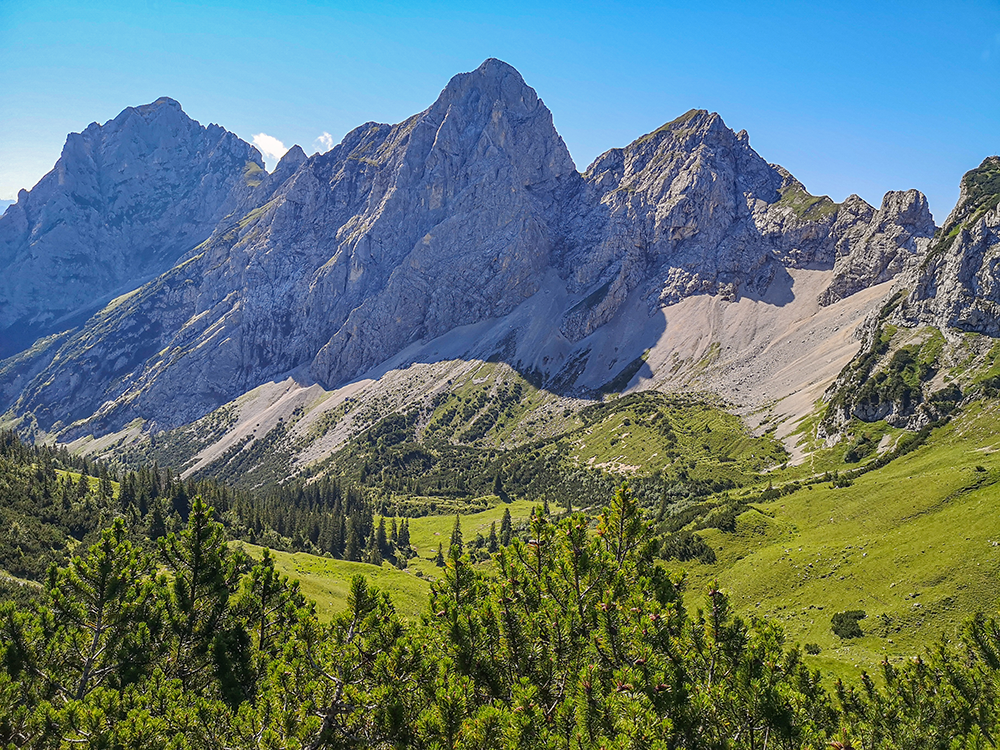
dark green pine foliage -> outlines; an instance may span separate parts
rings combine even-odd
[[[385,518],[381,517],[374,536],[374,545],[379,551],[380,558],[391,555],[391,549],[386,531]]]
[[[33,675],[42,680],[45,693],[59,705],[82,700],[102,686],[120,687],[134,678],[137,671],[157,656],[153,640],[160,632],[158,611],[152,602],[153,583],[151,562],[129,542],[121,520],[103,533],[100,540],[85,557],[73,557],[66,568],[50,570],[39,614],[34,617],[16,615],[10,604],[2,611],[0,631],[8,646],[6,657],[15,674]]]
[[[505,509],[501,522],[500,529],[499,541],[502,546],[509,546],[512,540],[512,521],[509,509]]]
[[[388,597],[359,576],[352,580],[346,610],[324,625],[295,585],[276,573],[269,551],[253,564],[227,538],[227,531],[326,544],[353,534],[362,552],[379,534],[364,503],[350,512],[343,493],[338,517],[314,495],[283,510],[209,483],[183,483],[191,503],[186,525],[172,507],[180,482],[154,467],[118,476],[119,495],[109,499],[101,468],[52,449],[27,447],[0,432],[0,553],[4,562],[37,571],[32,552],[45,551],[66,563],[41,573],[34,594],[0,602],[0,747],[41,748],[440,748],[747,750],[810,748],[989,748],[1000,738],[1000,623],[980,616],[968,623],[958,643],[939,642],[922,656],[897,665],[884,663],[879,680],[866,676],[829,693],[773,622],[735,617],[723,592],[711,586],[703,609],[690,614],[683,605],[683,576],[669,573],[655,557],[658,545],[629,486],[618,489],[598,519],[575,515],[556,521],[537,511],[518,540],[507,515],[496,536],[512,541],[498,550],[492,570],[478,569],[458,545],[439,546],[440,579],[433,583],[428,609],[419,622],[403,623]],[[149,517],[158,506],[168,532],[156,546],[148,541]],[[409,543],[406,519],[398,526],[398,546]]]
[[[380,566],[383,561],[382,553],[378,543],[377,532],[370,535],[362,556],[362,561],[369,564]]]
[[[88,552],[51,571],[39,600],[25,605],[0,604],[0,747],[177,748],[453,748],[746,750],[814,748],[987,748],[1000,733],[1000,625],[981,616],[968,624],[959,644],[940,643],[923,657],[895,666],[885,662],[879,683],[865,675],[857,686],[838,684],[832,696],[804,665],[798,648],[787,649],[777,624],[734,617],[724,594],[712,586],[703,609],[689,615],[682,603],[683,577],[666,572],[654,559],[655,542],[627,486],[615,494],[594,527],[581,515],[554,522],[539,511],[529,521],[526,536],[497,552],[495,575],[479,569],[453,545],[422,622],[403,624],[388,597],[359,576],[352,579],[346,610],[324,625],[293,583],[276,573],[270,552],[252,565],[225,542],[222,529],[200,496],[193,497],[188,525],[164,539],[156,561],[130,540],[123,521],[113,522]]]
[[[456,514],[455,521],[451,535],[449,546],[450,551],[448,556],[460,556],[464,551],[463,535],[462,534],[460,516]]]
[[[346,523],[347,528],[345,544],[344,559],[354,561],[360,561],[364,548],[364,540],[363,533],[360,529],[360,524],[353,518],[349,518]]]
[[[409,524],[408,519],[404,518],[400,523],[398,539],[396,544],[398,552],[403,558],[408,559],[413,556],[413,551],[411,547]]]
[[[205,685],[214,671],[219,670],[230,672],[245,669],[246,635],[225,626],[231,596],[236,592],[241,575],[250,567],[246,556],[226,544],[221,525],[211,521],[212,510],[197,496],[192,506],[188,525],[181,533],[169,535],[159,543],[160,558],[169,575],[170,596],[166,598],[166,621],[173,635],[173,641],[168,661],[168,673],[179,678],[186,689],[195,689]]]

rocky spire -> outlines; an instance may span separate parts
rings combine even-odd
[[[856,195],[849,198],[851,202],[861,201],[868,210],[862,220],[838,224],[837,254],[834,277],[829,286],[820,296],[820,303],[824,305],[836,302],[862,290],[894,278],[919,257],[918,242],[933,236],[936,228],[924,194],[915,190],[887,192],[880,208],[875,212]]]

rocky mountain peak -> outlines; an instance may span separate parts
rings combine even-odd
[[[908,242],[923,220],[920,194],[889,196],[878,211],[856,198],[841,207],[825,196],[812,196],[789,172],[768,163],[752,149],[745,130],[735,134],[717,113],[695,108],[626,146],[605,152],[581,178],[541,99],[513,67],[494,59],[451,79],[430,107],[395,125],[368,123],[349,132],[338,146],[310,158],[294,146],[268,176],[255,149],[214,125],[204,130],[168,101],[153,102],[80,134],[55,171],[80,177],[49,179],[45,203],[66,212],[44,229],[31,229],[31,211],[20,211],[19,238],[67,226],[94,238],[80,268],[99,268],[108,247],[117,253],[111,270],[137,266],[131,256],[173,244],[183,262],[89,320],[83,329],[35,357],[13,410],[33,416],[40,429],[73,435],[116,430],[140,417],[147,425],[178,426],[288,372],[333,389],[453,333],[455,341],[479,339],[455,329],[510,324],[502,338],[455,350],[454,356],[500,357],[514,368],[556,376],[574,350],[585,359],[589,336],[608,324],[651,329],[659,310],[698,295],[714,295],[720,303],[748,298],[786,305],[792,268],[831,269],[838,241],[849,236],[842,256],[857,259],[856,247]],[[615,357],[604,364],[609,374],[620,364]],[[0,222],[0,261],[4,228],[10,212]],[[18,299],[0,288],[0,300]]]
[[[299,145],[295,144],[283,155],[278,164],[279,168],[283,166],[286,168],[298,166],[308,158],[304,151]]]
[[[187,116],[176,101],[163,97],[150,104],[128,108],[104,125],[93,123],[82,132],[70,134],[55,167],[30,191],[22,191],[16,204],[0,218],[0,267],[7,269],[0,281],[0,353],[11,353],[60,319],[100,302],[104,296],[131,290],[138,282],[169,268],[181,255],[208,237],[213,229],[251,188],[245,178],[248,168],[261,171],[264,163],[256,149],[217,125],[204,127]]]
[[[990,156],[979,167],[968,172],[962,177],[959,200],[922,259],[900,282],[910,289],[909,296],[896,314],[897,319],[909,325],[933,325],[943,330],[954,329],[1000,337],[1000,285],[995,273],[996,258],[1000,250],[1000,157]]]
[[[514,67],[496,58],[489,58],[473,71],[458,74],[452,77],[439,96],[438,102],[452,103],[473,95],[490,102],[501,102],[508,107],[522,105],[530,111],[538,104],[538,96],[531,87],[526,84],[521,75]]]
[[[449,158],[459,157],[480,161],[501,156],[521,174],[526,185],[576,171],[575,166],[563,141],[554,128],[551,114],[534,90],[525,83],[519,72],[507,63],[490,58],[472,72],[455,75],[448,83],[432,106],[417,118],[411,142],[421,157],[432,159],[430,151],[447,152]],[[433,140],[417,137],[433,128]]]
[[[169,97],[161,97],[151,103],[132,108],[128,108],[137,112],[144,117],[157,114],[165,110],[173,110],[177,112],[184,112],[179,102]]]
[[[738,138],[717,113],[695,108],[624,147],[610,150],[598,157],[585,173],[586,184],[594,193],[600,207],[591,214],[591,221],[605,228],[588,230],[588,236],[603,236],[598,245],[571,257],[571,288],[598,303],[578,306],[569,313],[562,329],[570,340],[580,339],[611,319],[629,293],[645,282],[649,287],[648,297],[653,305],[669,305],[694,294],[717,293],[733,299],[742,294],[762,294],[773,274],[772,250],[755,223],[754,212],[758,200],[765,206],[777,200],[783,177],[750,148],[748,137]],[[586,238],[576,240],[586,248]]]

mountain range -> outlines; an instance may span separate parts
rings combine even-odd
[[[829,437],[848,419],[887,419],[914,429],[939,417],[943,388],[963,389],[962,377],[930,366],[906,392],[860,393],[860,385],[892,366],[897,350],[939,337],[938,360],[986,362],[1000,328],[994,266],[1000,247],[1000,160],[993,156],[963,178],[960,201],[941,229],[936,227],[924,196],[916,190],[887,193],[877,208],[854,194],[841,203],[811,193],[787,171],[756,154],[745,131],[733,132],[718,114],[694,109],[578,171],[543,102],[513,67],[494,59],[452,79],[429,108],[395,125],[365,123],[328,152],[309,156],[295,145],[269,174],[257,149],[217,125],[201,126],[165,97],[69,136],[55,168],[0,218],[0,386],[2,421],[25,435],[112,457],[172,438],[176,469],[209,473],[248,456],[252,467],[277,451],[288,463],[268,477],[281,480],[334,453],[383,418],[414,410],[418,435],[431,426],[442,402],[464,384],[487,383],[493,395],[520,382],[525,417],[451,436],[452,442],[504,447],[559,433],[568,416],[612,393],[658,390],[710,393],[758,430],[772,430],[797,458],[795,431],[818,404],[829,403],[825,425]],[[470,425],[490,410],[485,400],[465,418]]]

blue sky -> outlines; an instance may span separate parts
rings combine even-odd
[[[67,133],[113,117],[124,108],[170,95],[201,123],[217,122],[249,141],[263,133],[288,146],[298,142],[310,153],[321,149],[324,132],[337,143],[349,129],[367,121],[397,122],[429,105],[453,74],[476,68],[486,57],[498,57],[516,66],[553,112],[555,122],[581,171],[603,150],[625,144],[693,107],[718,111],[733,129],[748,129],[753,147],[767,160],[784,165],[814,192],[841,200],[853,191],[877,205],[886,190],[916,187],[926,193],[939,224],[955,202],[960,175],[1000,149],[1000,2],[713,3],[464,2],[221,2],[0,0],[0,198],[13,198],[20,187],[30,188],[55,163]]]

